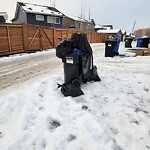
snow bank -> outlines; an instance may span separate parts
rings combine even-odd
[[[0,146],[2,150],[30,150],[34,149],[41,150],[117,150],[146,150],[150,149],[150,78],[150,57],[130,57],[133,55],[121,46],[120,51],[124,54],[128,54],[127,57],[104,58],[104,44],[96,44],[91,46],[94,48],[94,64],[97,66],[99,75],[103,81],[99,82],[93,82],[81,85],[81,88],[85,94],[79,97],[74,98],[70,97],[65,97],[60,93],[60,89],[57,88],[57,83],[63,83],[63,74],[62,69],[35,78],[8,88],[0,92]]]

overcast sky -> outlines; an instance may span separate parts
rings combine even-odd
[[[134,22],[136,21],[135,28],[136,29],[148,27],[150,27],[150,0],[55,0],[55,7],[66,15],[77,16],[81,16],[81,9],[82,11],[83,9],[82,14],[87,19],[89,18],[89,14],[90,14],[90,18],[94,19],[97,25],[98,24],[111,24],[113,25],[115,29],[120,29],[128,31],[126,32],[131,32],[133,27]],[[0,5],[0,11],[5,11],[7,12],[9,16],[9,20],[11,20],[14,16],[16,5],[17,0],[1,0]],[[19,0],[20,2],[24,2],[40,4],[45,5],[50,5],[50,0]]]

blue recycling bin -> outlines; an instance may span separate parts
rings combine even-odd
[[[119,54],[119,50],[120,40],[118,40],[116,46],[114,50],[114,52],[117,56]]]
[[[114,50],[114,55],[119,55],[119,47],[121,40],[117,35],[114,34],[111,36],[115,37],[117,42],[115,47]]]
[[[136,47],[142,47],[142,43],[143,41],[141,37],[138,37],[137,40]]]

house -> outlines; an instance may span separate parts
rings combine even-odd
[[[8,20],[8,16],[6,12],[0,12],[0,23],[6,23],[6,20]]]
[[[113,34],[122,34],[122,33],[121,29],[111,29],[107,30],[99,30],[96,32],[100,33]]]
[[[150,28],[141,28],[143,29],[138,29],[134,31],[135,38],[146,36],[150,37]]]
[[[63,21],[63,28],[71,28],[82,29],[87,30],[94,31],[94,27],[95,25],[94,20],[89,21],[85,19],[80,17],[68,16],[64,16]]]
[[[101,25],[97,24],[96,26],[95,24],[95,31],[97,32],[99,30],[108,30],[113,29],[113,25]]]
[[[106,30],[99,30],[96,32],[101,33],[113,35],[111,34],[116,34],[122,39],[120,40],[124,40],[122,38],[122,33],[121,29],[110,29]]]
[[[12,23],[20,24],[24,23],[27,24],[31,24],[44,26],[60,28],[62,27],[63,15],[62,13],[55,8],[53,7],[45,6],[34,4],[19,2],[17,2],[16,10],[14,18],[12,19]]]

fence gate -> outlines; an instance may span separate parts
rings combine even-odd
[[[27,40],[27,45],[26,50],[29,51],[33,51],[37,50],[46,49],[54,47],[53,34],[53,29],[39,26],[32,26],[28,25],[27,36],[28,42]]]

